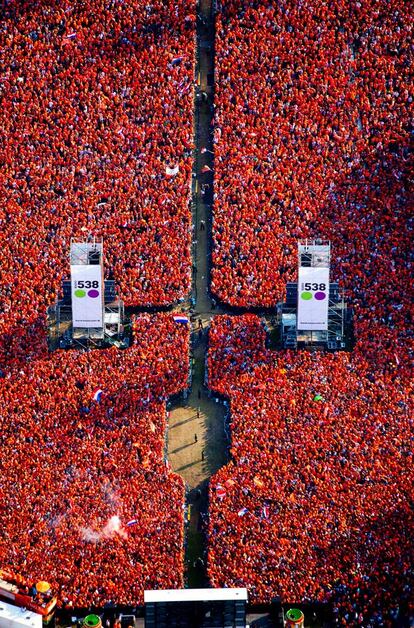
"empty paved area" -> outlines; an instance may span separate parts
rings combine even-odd
[[[224,420],[223,406],[207,399],[201,401],[200,405],[194,405],[199,400],[190,400],[189,405],[176,407],[172,409],[169,420],[168,459],[173,470],[178,473],[184,478],[189,489],[194,489],[207,479],[226,462],[226,453],[227,443],[224,438],[224,431],[222,427]]]

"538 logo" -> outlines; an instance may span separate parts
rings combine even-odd
[[[99,284],[98,280],[92,281],[88,280],[84,281],[83,280],[79,280],[75,282],[75,287],[78,288],[87,288],[85,289],[94,288],[98,288]]]
[[[325,300],[326,296],[326,283],[307,283],[302,283],[301,287],[302,291],[300,297],[301,299],[306,301],[310,300],[314,298],[319,301]]]
[[[78,298],[83,298],[87,296],[91,298],[97,298],[100,293],[97,289],[99,286],[99,282],[96,280],[92,281],[90,280],[76,280],[75,285],[74,296]]]

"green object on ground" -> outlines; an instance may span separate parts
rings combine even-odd
[[[85,618],[83,624],[84,627],[91,627],[93,628],[100,625],[101,622],[100,617],[94,614],[91,614],[86,617]]]
[[[289,609],[286,614],[286,618],[289,620],[294,621],[299,621],[303,620],[304,616],[302,611],[298,609]]]

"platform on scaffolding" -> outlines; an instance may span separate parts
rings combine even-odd
[[[91,348],[105,348],[113,345],[121,349],[127,348],[130,343],[130,322],[126,316],[123,301],[116,296],[114,281],[108,280],[104,281],[104,302],[103,327],[92,328],[73,327],[72,314],[71,281],[66,279],[62,284],[63,297],[48,309],[49,348],[52,350],[56,349]]]
[[[339,288],[338,283],[329,283],[328,321],[326,330],[297,330],[297,316],[298,288],[297,283],[287,283],[286,298],[285,303],[278,303],[277,310],[276,324],[280,331],[280,343],[283,349],[322,349],[330,351],[350,350],[352,346],[352,312],[345,302],[343,291]]]
[[[277,304],[277,323],[280,345],[286,349],[308,349],[315,350],[320,349],[332,351],[349,350],[352,345],[352,312],[347,306],[343,292],[338,283],[330,281],[331,249],[331,243],[318,238],[314,240],[298,241],[298,282],[287,284],[285,302]]]
[[[104,257],[103,240],[90,234],[84,238],[71,240],[69,257],[70,269],[70,279],[62,281],[61,297],[48,311],[49,350],[79,348],[103,348],[114,345],[121,349],[129,346],[130,326],[126,318],[123,301],[117,297],[114,280],[104,280]]]

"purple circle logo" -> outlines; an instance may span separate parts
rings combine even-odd
[[[89,293],[87,293],[90,298],[97,298],[99,295],[99,291],[92,289],[87,292]]]
[[[316,292],[315,295],[315,299],[319,301],[321,301],[325,299],[326,298],[326,294],[323,292]]]

